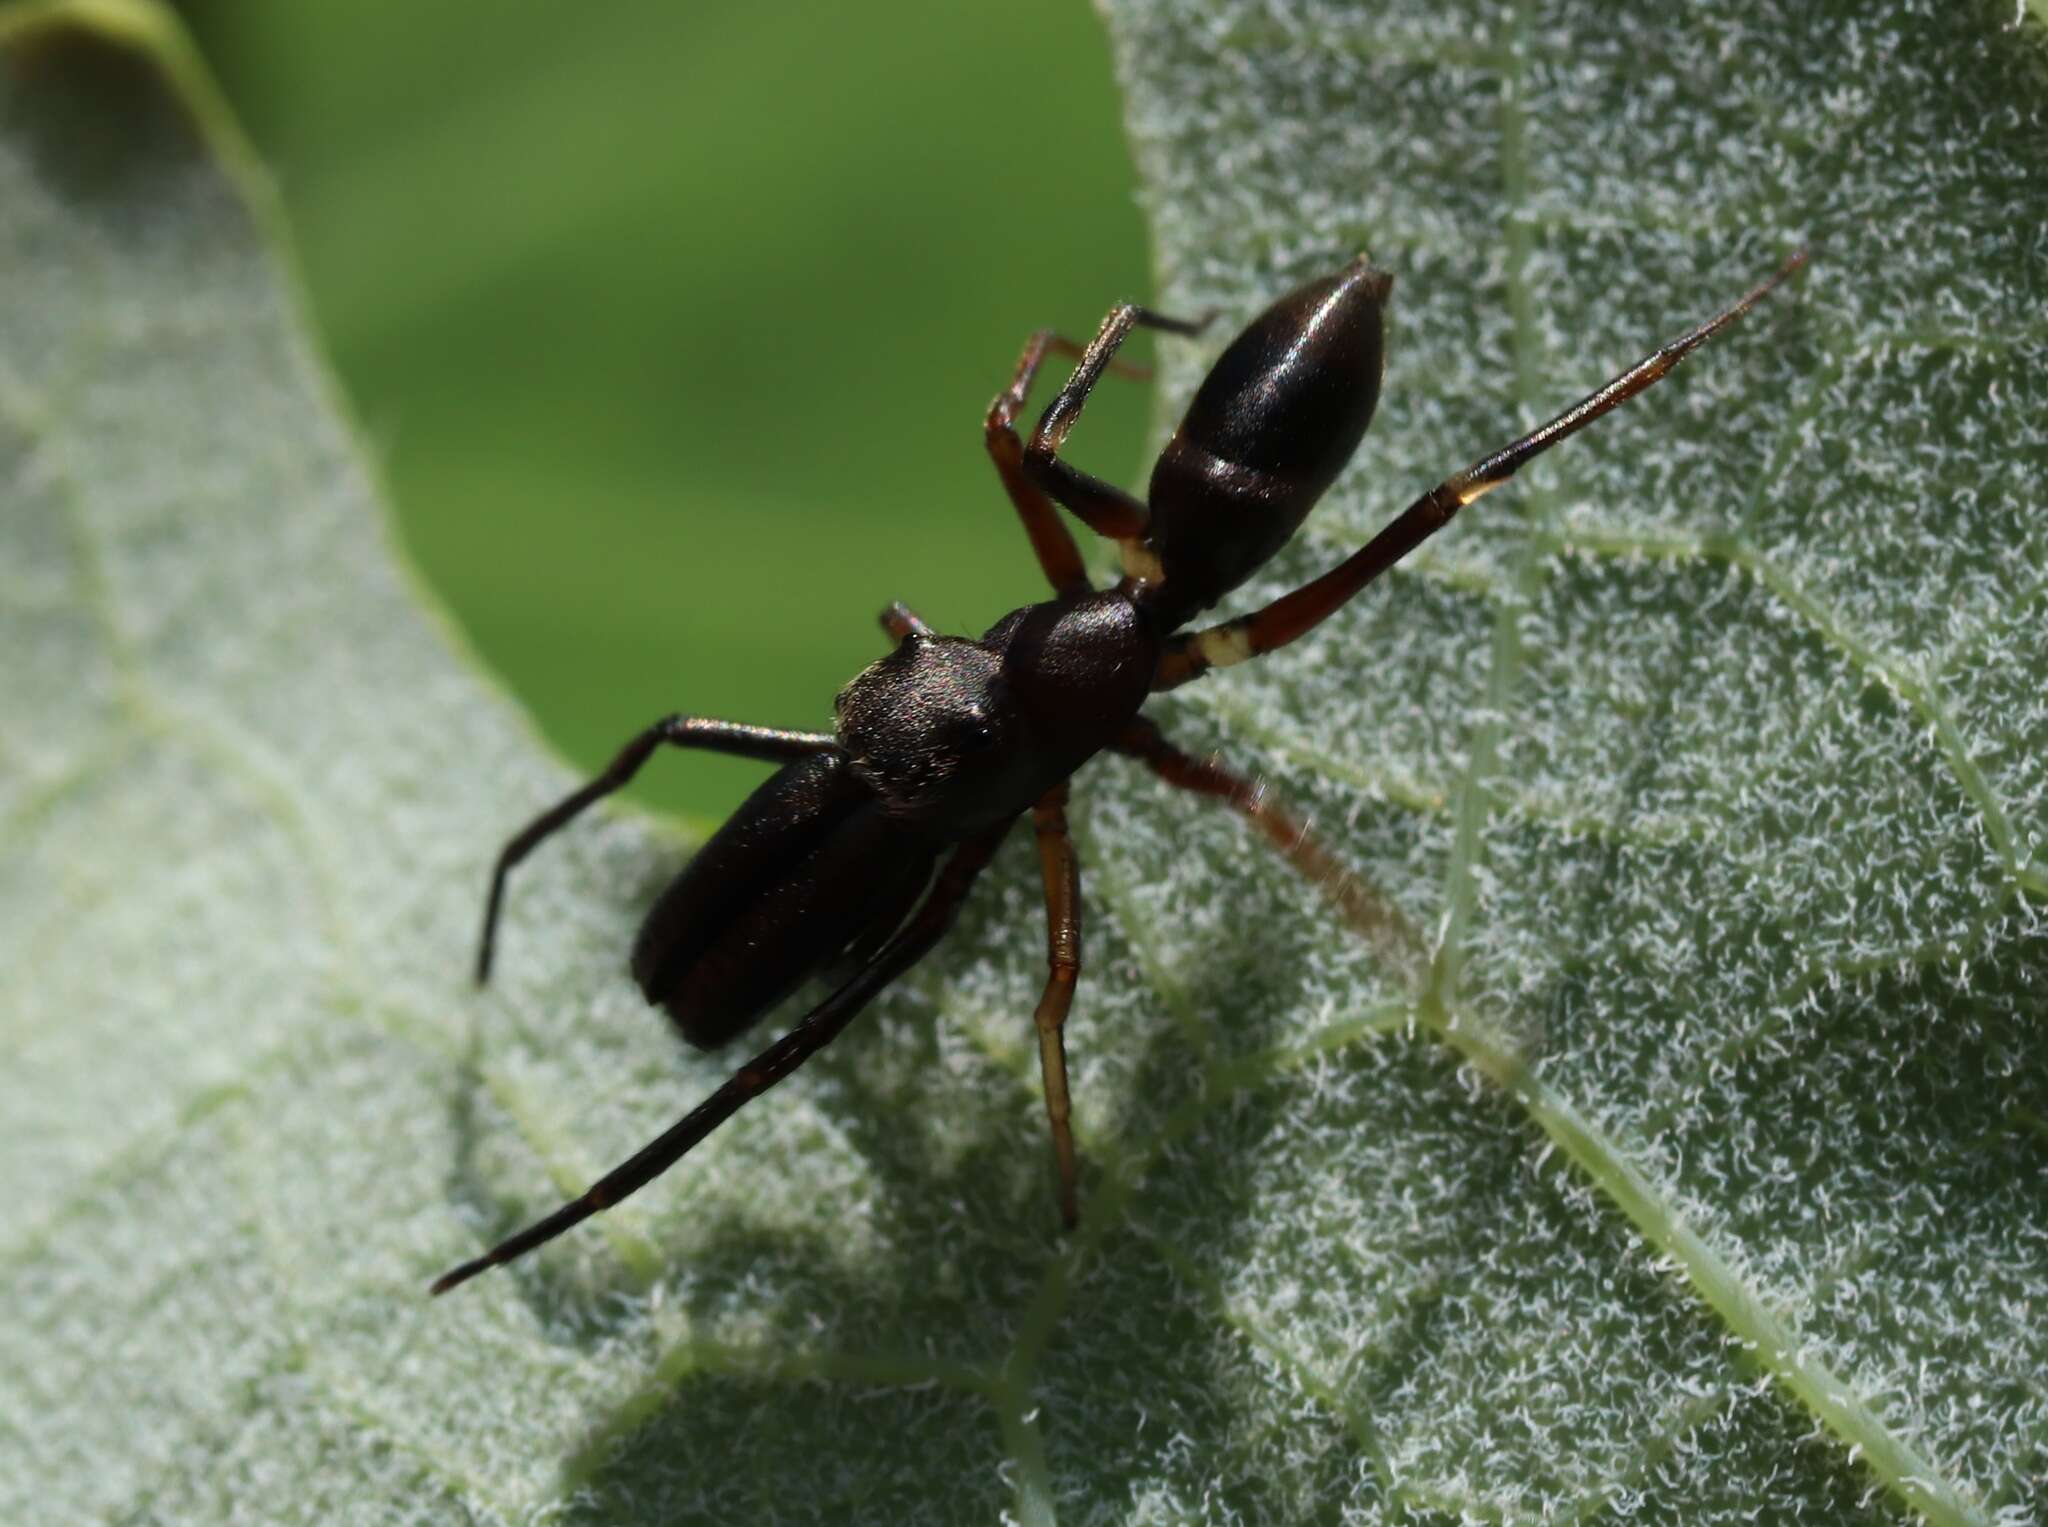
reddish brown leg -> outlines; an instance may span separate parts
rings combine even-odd
[[[1262,785],[1232,772],[1212,760],[1199,760],[1171,743],[1151,720],[1140,716],[1119,737],[1114,750],[1140,760],[1170,784],[1228,805],[1266,836],[1294,868],[1326,894],[1349,923],[1368,939],[1375,951],[1409,981],[1419,976],[1428,959],[1422,936],[1400,912],[1330,854],[1303,824],[1268,799]]]
[[[1045,1099],[1060,1179],[1060,1210],[1063,1223],[1071,1230],[1078,1221],[1077,1162],[1072,1139],[1063,1032],[1078,981],[1081,957],[1081,922],[1078,867],[1064,811],[1069,789],[1064,783],[1047,793],[1033,809],[1047,907],[1049,975],[1035,1014]]]
[[[1020,358],[1010,385],[991,403],[984,426],[987,450],[1017,511],[1035,553],[1056,595],[1068,597],[1087,592],[1091,586],[1079,549],[1050,499],[1025,474],[1023,444],[1015,429],[1015,420],[1022,410],[1038,370],[1049,353],[1080,356],[1081,346],[1048,330],[1033,333]]]
[[[1510,479],[1529,460],[1590,424],[1663,378],[1687,355],[1737,319],[1806,262],[1807,252],[1801,249],[1770,277],[1722,312],[1664,346],[1556,418],[1431,489],[1350,558],[1318,578],[1252,614],[1174,639],[1161,660],[1155,689],[1171,689],[1212,668],[1245,661],[1292,642],[1314,628],[1451,520],[1458,510]]]
[[[1172,318],[1132,304],[1120,304],[1109,313],[1072,374],[1041,417],[1025,451],[1024,468],[1031,482],[1103,536],[1132,544],[1142,536],[1149,515],[1143,502],[1060,460],[1058,455],[1090,392],[1134,327],[1144,326],[1187,336],[1197,335],[1214,315],[1191,321]]]

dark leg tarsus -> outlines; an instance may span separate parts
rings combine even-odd
[[[1134,328],[1142,326],[1185,336],[1197,336],[1215,315],[1193,320],[1175,319],[1126,302],[1111,310],[1063,387],[1043,413],[1024,451],[1024,473],[1035,487],[1079,517],[1097,533],[1116,540],[1131,541],[1142,535],[1149,517],[1144,504],[1125,492],[1060,460],[1058,454],[1096,382],[1112,366],[1115,353]]]
[[[1007,823],[965,843],[946,864],[917,913],[888,947],[779,1040],[738,1070],[725,1084],[665,1132],[590,1187],[583,1195],[497,1245],[484,1255],[452,1269],[434,1282],[429,1292],[437,1296],[490,1268],[522,1255],[635,1192],[668,1169],[734,1113],[802,1065],[812,1055],[832,1041],[878,992],[920,959],[949,929],[972,883],[992,857],[1011,824]]]
[[[497,925],[508,873],[537,845],[598,800],[626,785],[657,749],[663,745],[710,750],[768,761],[785,762],[834,747],[832,736],[672,715],[652,725],[628,743],[599,776],[536,818],[503,848],[494,869],[485,911],[476,969],[477,983],[487,983],[491,970]]]
[[[1068,598],[1088,591],[1090,584],[1081,554],[1051,500],[1029,479],[1024,466],[1025,448],[1014,427],[1040,368],[1049,353],[1080,358],[1084,347],[1047,329],[1031,335],[1020,357],[1010,385],[992,401],[985,422],[985,439],[988,452],[1018,513],[1034,551],[1056,595]],[[1137,379],[1150,378],[1149,369],[1115,361],[1109,369]]]

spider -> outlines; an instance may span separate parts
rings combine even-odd
[[[1063,1030],[1081,971],[1080,877],[1065,814],[1071,776],[1105,749],[1138,759],[1170,784],[1229,805],[1285,849],[1297,867],[1319,874],[1331,861],[1246,778],[1177,748],[1140,710],[1148,696],[1283,647],[1311,631],[1480,496],[1503,484],[1531,459],[1648,388],[1806,263],[1803,249],[1733,304],[1656,351],[1552,420],[1432,487],[1346,561],[1257,611],[1203,627],[1190,625],[1280,550],[1349,460],[1374,414],[1383,377],[1384,311],[1393,280],[1363,257],[1282,297],[1250,323],[1214,363],[1155,465],[1143,500],[1069,465],[1059,452],[1094,387],[1136,327],[1195,337],[1208,323],[1118,304],[1085,348],[1045,330],[1033,335],[985,420],[986,445],[1054,595],[1006,615],[978,639],[938,634],[901,602],[880,616],[895,647],[838,693],[835,732],[811,734],[672,714],[635,736],[598,777],[536,818],[501,850],[489,885],[475,975],[488,981],[508,873],[540,843],[629,780],[661,746],[707,749],[780,764],[659,895],[638,934],[629,963],[638,986],[694,1046],[723,1046],[811,977],[850,970],[833,992],[694,1109],[575,1199],[432,1283],[437,1295],[541,1245],[661,1175],[735,1112],[798,1068],[939,941],[1012,825],[1028,812],[1036,831],[1049,927],[1049,974],[1034,1016],[1064,1224],[1077,1222],[1077,1160],[1070,1128]],[[1120,547],[1124,575],[1109,589],[1094,588],[1060,507]],[[1026,441],[1015,425],[1047,357],[1078,359]]]

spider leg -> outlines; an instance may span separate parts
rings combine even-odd
[[[1034,486],[1072,512],[1097,533],[1135,548],[1145,529],[1149,514],[1142,501],[1063,461],[1057,456],[1096,382],[1112,364],[1115,353],[1134,328],[1142,326],[1187,336],[1198,335],[1214,315],[1194,320],[1175,319],[1126,302],[1112,309],[1082,355],[1078,365],[1042,415],[1024,451],[1024,473]]]
[[[1301,822],[1269,799],[1263,784],[1230,771],[1215,760],[1197,759],[1168,740],[1153,721],[1140,716],[1127,727],[1113,746],[1117,752],[1142,761],[1165,782],[1226,805],[1266,836],[1288,863],[1329,897],[1343,917],[1366,938],[1382,959],[1412,981],[1429,961],[1423,936],[1395,906],[1334,857]]]
[[[1085,593],[1091,586],[1081,554],[1052,502],[1025,472],[1025,448],[1015,429],[1016,418],[1023,409],[1038,371],[1050,353],[1079,359],[1084,353],[1083,346],[1048,329],[1035,332],[1026,343],[1009,386],[992,401],[985,422],[985,444],[1054,592],[1063,598]],[[1107,369],[1136,380],[1150,379],[1150,368],[1113,360]]]
[[[1039,330],[1028,339],[1010,385],[992,401],[985,422],[985,444],[1054,593],[1065,598],[1087,592],[1091,586],[1079,549],[1050,499],[1025,475],[1023,444],[1014,427],[1038,371],[1049,352],[1080,356],[1081,346],[1048,330]]]
[[[625,1198],[667,1170],[734,1113],[795,1070],[837,1036],[868,1002],[932,948],[951,926],[972,883],[988,863],[1011,824],[1007,822],[966,842],[949,860],[914,917],[888,946],[778,1041],[760,1053],[681,1120],[591,1186],[584,1194],[495,1246],[492,1250],[447,1272],[434,1282],[429,1292],[437,1296],[492,1267],[514,1259]]]
[[[1806,262],[1807,252],[1802,248],[1768,278],[1718,314],[1664,346],[1543,426],[1489,455],[1428,491],[1356,553],[1318,578],[1253,613],[1172,640],[1161,660],[1155,690],[1172,689],[1210,669],[1258,657],[1305,635],[1446,524],[1464,507],[1511,478],[1528,461],[1616,408],[1664,377],[1687,355],[1744,314]]]
[[[509,872],[539,844],[600,799],[626,785],[659,747],[666,745],[709,750],[768,761],[786,761],[830,749],[835,743],[830,735],[767,728],[673,714],[658,721],[627,743],[601,774],[534,819],[505,845],[496,862],[485,907],[475,978],[480,985],[489,981],[497,926]]]
[[[1077,1163],[1072,1137],[1063,1030],[1076,990],[1081,966],[1081,921],[1078,865],[1064,812],[1069,790],[1064,782],[1042,797],[1033,810],[1047,909],[1049,974],[1033,1019],[1039,1040],[1044,1095],[1060,1179],[1060,1211],[1064,1225],[1071,1230],[1078,1222]]]

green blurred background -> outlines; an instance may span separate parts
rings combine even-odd
[[[1085,336],[1113,300],[1148,293],[1147,252],[1101,23],[1083,1],[740,5],[628,0],[593,7],[480,0],[186,0],[182,10],[280,183],[324,337],[385,471],[412,555],[478,647],[570,759],[592,769],[643,723],[674,709],[787,726],[827,727],[835,689],[883,648],[875,613],[898,596],[945,629],[976,631],[1044,587],[982,448],[979,420],[1030,329],[1049,323]],[[676,753],[646,770],[636,797],[704,824],[724,814],[761,776],[759,765]],[[1100,393],[1074,443],[1077,458],[1118,482],[1138,477],[1148,388],[1122,385]],[[540,802],[506,800],[507,828]]]

